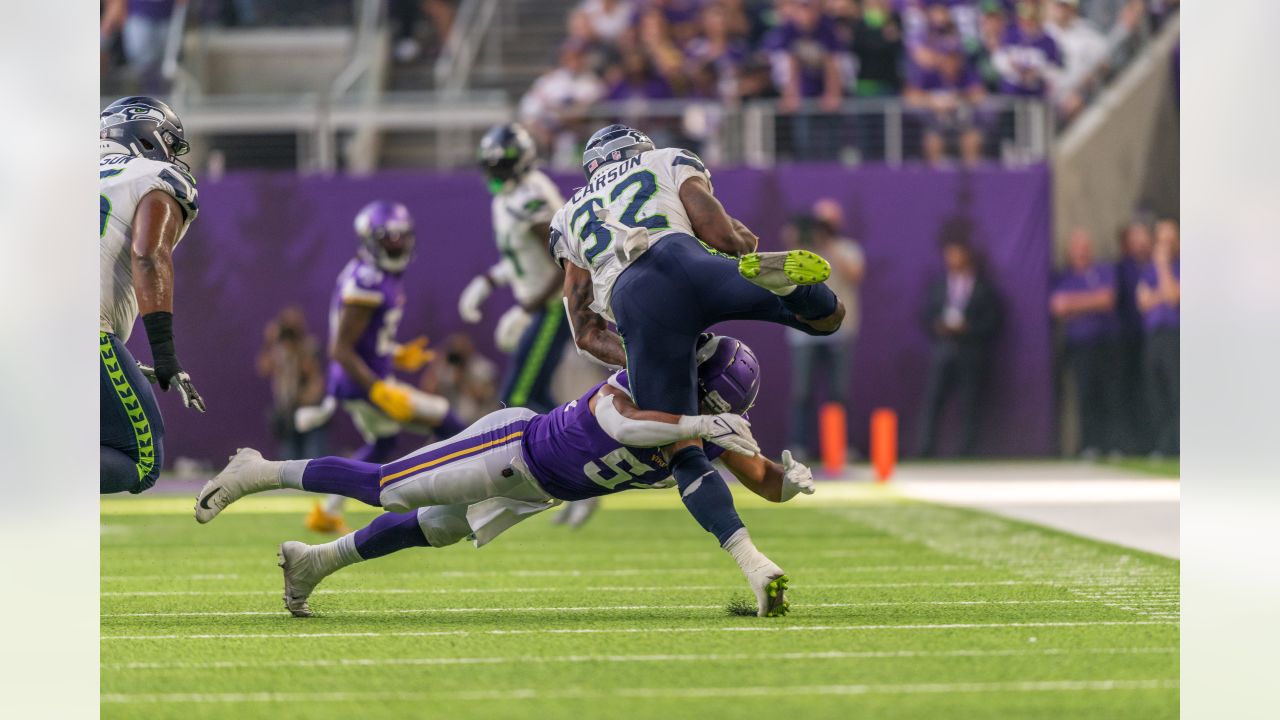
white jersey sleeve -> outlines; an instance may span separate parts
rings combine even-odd
[[[501,192],[494,197],[492,204],[492,218],[497,246],[502,258],[490,271],[490,275],[501,284],[510,284],[518,302],[530,303],[540,296],[558,273],[545,239],[535,231],[541,225],[550,223],[564,201],[556,185],[542,172],[534,170],[527,173],[515,187]]]
[[[142,198],[154,191],[164,192],[175,200],[184,218],[174,245],[183,238],[198,212],[199,206],[196,182],[188,172],[175,164],[122,154],[110,154],[100,158],[100,330],[114,334],[126,342],[139,313],[133,286],[132,263],[132,226],[136,209]]]

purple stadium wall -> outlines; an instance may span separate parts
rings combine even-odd
[[[323,338],[333,278],[355,249],[350,218],[367,201],[381,196],[406,202],[418,222],[418,255],[407,274],[409,303],[400,332],[405,339],[424,332],[437,340],[464,327],[456,313],[456,298],[468,280],[495,260],[487,194],[477,174],[385,172],[371,177],[300,177],[290,174],[235,173],[200,185],[201,215],[178,250],[176,331],[179,354],[209,404],[206,416],[185,411],[170,397],[161,398],[167,429],[166,454],[219,461],[240,446],[272,447],[266,418],[270,387],[253,369],[264,325],[284,306],[297,303],[305,309],[313,331]],[[855,355],[852,426],[864,447],[870,411],[883,405],[898,409],[903,448],[912,448],[928,353],[928,338],[919,318],[927,281],[941,269],[936,245],[944,232],[965,233],[982,252],[1006,304],[1004,329],[995,353],[979,436],[980,452],[991,455],[1041,455],[1055,451],[1050,324],[1046,313],[1050,266],[1049,171],[1044,167],[973,172],[796,166],[766,171],[747,169],[715,171],[715,189],[729,211],[760,233],[764,249],[779,248],[778,232],[790,215],[803,211],[817,198],[829,196],[844,204],[848,232],[864,245],[868,269],[862,292],[863,323]],[[765,385],[751,419],[766,450],[776,454],[785,437],[790,362],[780,327],[736,323],[725,327],[755,348],[765,370]],[[482,351],[501,362],[492,345],[492,329],[508,295],[492,299],[475,338]],[[336,448],[350,443],[349,421],[339,417]],[[150,358],[141,330],[130,343],[140,359]],[[556,177],[567,191],[581,176]]]

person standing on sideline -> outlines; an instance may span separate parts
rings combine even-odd
[[[1137,306],[1142,313],[1146,338],[1144,365],[1153,428],[1155,432],[1155,453],[1165,455],[1179,455],[1180,307],[1180,241],[1178,225],[1175,221],[1166,219],[1156,224],[1156,240],[1151,262],[1144,269],[1136,290]]]
[[[924,321],[933,341],[916,454],[923,457],[935,455],[938,419],[946,402],[953,393],[959,393],[962,415],[961,455],[972,456],[975,450],[980,386],[986,373],[991,345],[999,329],[1001,318],[1000,300],[968,244],[957,239],[946,239],[941,246],[946,273],[930,284]]]
[[[1071,234],[1068,243],[1068,266],[1058,279],[1050,299],[1050,313],[1062,324],[1065,337],[1064,364],[1075,385],[1081,454],[1087,458],[1097,457],[1101,452],[1119,451],[1115,427],[1118,415],[1115,359],[1117,355],[1118,318],[1116,314],[1116,283],[1114,266],[1095,262],[1090,234],[1083,228],[1076,228]]]
[[[1137,306],[1137,287],[1144,267],[1150,263],[1153,243],[1149,219],[1138,214],[1121,233],[1120,242],[1121,257],[1116,266],[1117,312],[1119,323],[1119,350],[1116,362],[1118,366],[1119,403],[1122,408],[1120,423],[1123,433],[1122,450],[1129,454],[1143,454],[1150,451],[1154,440],[1150,433],[1143,365],[1145,337],[1142,314]]]
[[[815,377],[825,377],[829,400],[844,406],[847,415],[851,410],[850,386],[853,355],[859,325],[859,289],[865,275],[865,260],[861,246],[850,238],[839,236],[843,223],[843,209],[833,198],[822,198],[813,205],[813,219],[804,218],[793,227],[795,247],[814,251],[830,261],[833,273],[826,283],[845,306],[845,321],[837,331],[828,336],[813,336],[788,328],[786,333],[792,361],[791,385],[790,448],[798,457],[807,458],[817,451],[811,444],[817,436],[813,427],[815,418],[814,381]]]
[[[273,435],[280,444],[279,454],[284,460],[323,456],[326,452],[324,425],[302,432],[297,429],[294,422],[295,413],[299,407],[318,404],[323,401],[326,381],[324,368],[319,359],[319,344],[308,328],[304,314],[298,306],[284,308],[265,328],[262,347],[257,358],[258,376],[270,379],[272,399],[270,422]]]

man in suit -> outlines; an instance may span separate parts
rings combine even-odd
[[[954,394],[958,394],[962,415],[962,434],[961,453],[966,456],[974,454],[979,393],[989,359],[989,349],[999,329],[1001,317],[1000,299],[977,261],[972,248],[959,239],[946,239],[941,246],[946,274],[930,283],[924,322],[933,340],[916,454],[925,457],[935,455],[939,417],[948,399]]]

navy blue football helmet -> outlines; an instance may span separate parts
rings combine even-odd
[[[488,130],[481,140],[478,151],[478,163],[485,174],[491,191],[498,192],[509,182],[520,178],[532,168],[536,160],[536,150],[534,142],[529,134],[520,124],[508,123],[495,126]]]
[[[628,126],[620,124],[613,124],[600,129],[591,136],[586,145],[583,156],[582,166],[588,181],[595,171],[604,165],[630,158],[643,152],[655,149],[654,143],[646,134]]]
[[[174,162],[177,156],[185,155],[189,150],[181,120],[165,103],[147,96],[130,96],[115,101],[100,113],[100,153],[122,153],[159,161]]]

